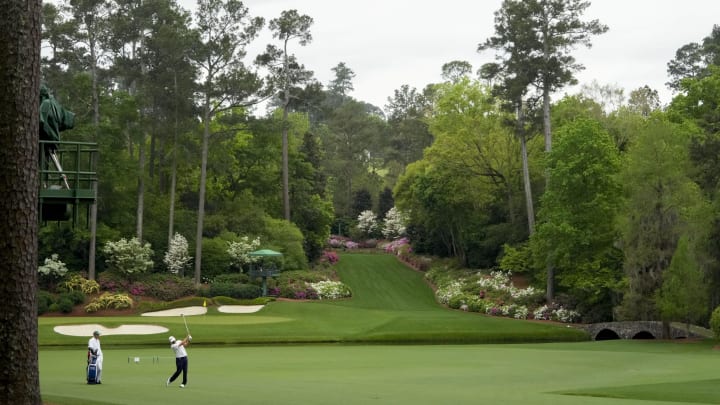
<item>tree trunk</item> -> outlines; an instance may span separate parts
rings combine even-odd
[[[99,120],[100,122],[98,83],[97,72],[97,56],[95,46],[95,38],[93,34],[90,34],[91,70],[91,79],[93,119],[94,140],[96,143],[99,138]],[[90,205],[90,234],[88,264],[88,278],[95,281],[96,275],[96,265],[97,217],[97,199]],[[91,170],[97,170],[98,158],[96,154],[92,154]],[[98,185],[96,180],[92,185],[93,191],[93,195],[97,198]]]
[[[145,134],[143,134],[140,141],[138,159],[138,186],[137,193],[138,203],[137,201],[136,236],[138,241],[142,242],[143,232],[144,202],[144,179],[145,157]]]
[[[290,221],[290,211],[289,188],[289,154],[288,125],[289,127],[288,119],[287,102],[283,110],[282,149],[282,177],[283,199],[284,218],[288,221]]]
[[[7,0],[0,9],[0,52],[3,56],[0,66],[0,82],[4,91],[0,94],[0,113],[3,123],[0,127],[0,195],[0,231],[3,236],[0,242],[0,293],[4,306],[0,314],[0,365],[0,404],[40,405],[37,334],[37,272],[39,157],[39,117],[41,1]]]
[[[530,237],[534,232],[535,223],[534,208],[529,171],[529,166],[528,159],[526,138],[524,124],[524,112],[522,106],[522,101],[521,99],[517,111],[517,117],[518,121],[517,128],[517,135],[520,141],[521,147],[522,168],[523,174],[523,183],[525,195],[528,227]]]
[[[171,153],[172,153],[170,189],[169,211],[168,234],[168,247],[170,246],[174,233],[174,225],[175,197],[177,177],[177,141],[178,134],[177,89],[178,88],[177,81],[177,75],[174,71],[174,117],[173,140],[171,147],[172,149]]]
[[[550,112],[550,89],[548,84],[544,83],[543,86],[543,123],[545,142],[545,149],[546,153],[551,152],[552,146]],[[546,299],[547,303],[551,303],[554,299],[554,288],[555,272],[554,263],[548,263],[547,269]],[[546,190],[549,178],[547,172],[545,174],[546,186]],[[546,55],[547,53],[547,46],[546,48]]]
[[[199,195],[198,214],[196,236],[195,269],[194,281],[197,286],[201,281],[201,264],[202,246],[203,226],[205,203],[205,194],[207,171],[208,146],[210,133],[210,100],[206,99],[204,119],[204,129],[202,141],[201,160],[201,174],[199,186]]]

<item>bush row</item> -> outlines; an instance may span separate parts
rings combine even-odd
[[[84,303],[86,296],[82,291],[71,291],[58,294],[53,294],[47,291],[41,290],[38,293],[38,316],[48,312],[57,312],[68,313],[72,312],[74,306]]]

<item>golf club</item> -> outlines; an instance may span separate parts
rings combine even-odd
[[[185,325],[186,331],[188,336],[190,336],[190,332],[187,324],[186,319],[184,315],[185,314],[181,314],[182,317]]]

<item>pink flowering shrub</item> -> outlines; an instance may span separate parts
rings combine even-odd
[[[322,261],[320,262],[327,262],[331,264],[335,264],[339,261],[339,257],[337,253],[333,251],[324,251],[322,256],[320,260]]]

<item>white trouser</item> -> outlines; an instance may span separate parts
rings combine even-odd
[[[103,357],[104,356],[100,355],[96,358],[97,374],[96,379],[98,382],[101,381],[102,369],[103,361]]]

